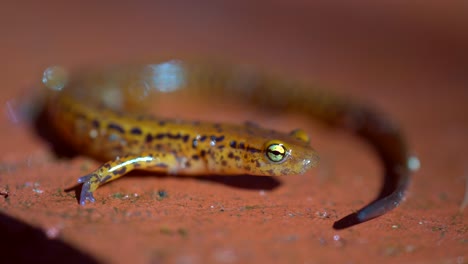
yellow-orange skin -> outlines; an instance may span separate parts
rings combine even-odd
[[[64,139],[80,152],[107,162],[96,170],[78,180],[83,186],[80,201],[81,205],[94,200],[93,193],[100,185],[118,178],[135,169],[155,171],[171,174],[194,174],[198,175],[211,174],[242,174],[275,176],[282,175],[301,174],[318,163],[318,155],[310,145],[308,135],[303,131],[298,129],[285,133],[263,128],[248,122],[239,125],[191,121],[161,119],[139,113],[130,106],[119,106],[115,109],[103,105],[106,101],[104,88],[101,78],[85,75],[67,85],[60,91],[55,93],[49,101],[49,112],[52,123]],[[135,95],[124,85],[117,85],[109,89],[114,93],[125,93],[126,102],[148,100],[148,98],[127,98]],[[273,160],[267,155],[268,147],[273,145],[278,146],[285,154],[280,160]],[[141,76],[128,75],[118,83],[127,83],[134,79],[138,80]],[[114,76],[103,73],[109,83]],[[130,70],[122,73],[123,76],[134,70]],[[137,71],[145,72],[143,68]]]

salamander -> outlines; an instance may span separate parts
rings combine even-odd
[[[236,175],[243,174],[277,176],[303,173],[318,164],[319,156],[311,146],[309,137],[302,129],[295,129],[287,133],[261,127],[249,122],[242,124],[230,124],[159,118],[144,113],[145,109],[156,96],[167,93],[186,93],[211,100],[226,98],[276,112],[292,112],[316,119],[331,127],[344,129],[360,136],[372,145],[382,160],[385,171],[385,182],[379,196],[367,206],[335,223],[335,228],[343,228],[378,217],[398,206],[403,199],[410,180],[411,170],[408,164],[409,157],[405,141],[398,126],[373,108],[316,90],[308,84],[282,78],[277,75],[253,71],[250,67],[216,63],[191,62],[179,60],[169,60],[154,63],[135,65],[119,65],[85,70],[68,76],[58,68],[50,68],[44,72],[43,84],[51,90],[47,103],[47,111],[51,124],[64,140],[79,152],[106,162],[97,169],[78,179],[79,183],[83,184],[79,201],[81,205],[95,201],[93,194],[100,185],[116,179],[135,169],[154,171],[168,174],[225,175]]]

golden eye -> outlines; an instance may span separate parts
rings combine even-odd
[[[286,148],[281,144],[276,143],[269,145],[266,150],[266,155],[268,158],[270,160],[274,162],[280,162],[284,160],[286,156]]]

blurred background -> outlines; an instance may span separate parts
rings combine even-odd
[[[299,74],[340,84],[352,82],[352,86],[365,83],[386,89],[402,82],[416,89],[437,82],[444,87],[466,83],[466,69],[468,58],[467,46],[468,40],[467,5],[465,1],[455,2],[428,1],[420,2],[396,1],[386,2],[362,1],[181,1],[29,1],[3,1],[0,9],[1,56],[3,60],[1,74],[8,77],[19,72],[26,73],[36,68],[54,64],[70,65],[119,62],[166,55],[217,56],[230,59],[248,61],[265,66],[288,68]]]
[[[418,249],[411,260],[428,260],[431,254],[437,254],[441,261],[450,249],[449,263],[462,263],[467,259],[455,257],[465,255],[459,248],[466,248],[466,221],[462,210],[460,221],[459,208],[465,193],[465,181],[468,177],[468,143],[466,139],[468,132],[468,1],[305,1],[301,0],[203,1],[45,1],[1,1],[0,6],[0,74],[2,84],[0,99],[2,106],[11,99],[27,93],[36,86],[45,68],[51,65],[62,65],[72,69],[89,65],[149,61],[153,58],[174,57],[216,58],[241,63],[248,63],[289,76],[315,82],[339,94],[347,94],[362,100],[372,101],[400,123],[409,140],[412,149],[421,159],[422,167],[411,188],[409,199],[396,214],[403,223],[405,219],[409,221],[406,237]],[[19,160],[40,144],[34,141],[35,147],[27,146],[27,134],[12,126],[2,114],[0,137],[4,139],[1,160]],[[336,163],[338,178],[345,179],[345,172],[359,157],[342,154],[335,137],[318,143],[326,160],[334,155],[344,164]],[[380,244],[356,242],[342,252],[341,261],[348,260],[351,253],[358,258],[362,252],[381,252]],[[350,241],[380,239],[373,231],[383,231],[380,221],[362,227],[363,232],[348,233]],[[93,246],[87,246],[97,255],[109,255],[101,258],[117,260],[122,252],[113,253]],[[325,252],[310,251],[314,247],[306,245],[302,256],[324,254],[325,258],[337,253],[334,247]],[[344,187],[328,181],[334,191],[322,195],[336,198]],[[82,247],[88,245],[88,240],[78,238],[81,234],[67,237]],[[432,221],[433,227],[416,224],[423,215]],[[351,192],[344,192],[345,198],[339,198],[335,204],[346,205]],[[402,233],[390,235],[383,235],[401,243]],[[101,237],[107,241],[113,241],[114,231]],[[368,177],[375,180],[372,190],[377,190],[378,179],[373,174]],[[23,215],[23,219],[35,219],[26,209]],[[413,254],[402,246],[403,257]],[[332,237],[334,231],[326,230],[324,237]],[[441,230],[442,235],[431,236],[435,230]],[[361,188],[368,189],[367,183],[363,179]],[[328,143],[332,144],[331,150],[325,150]],[[245,237],[239,237],[241,248]],[[306,226],[316,232],[307,222],[301,228]],[[345,137],[346,144],[355,144]],[[371,167],[371,172],[377,171],[376,166]],[[450,228],[451,223],[461,228]],[[318,138],[327,138],[319,132]],[[22,215],[21,209],[13,214]],[[364,232],[369,226],[372,232]],[[212,247],[203,247],[206,252]],[[262,250],[270,250],[267,245]],[[133,254],[145,259],[141,254]]]

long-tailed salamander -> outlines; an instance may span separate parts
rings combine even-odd
[[[318,154],[310,145],[308,134],[299,128],[285,134],[249,123],[240,125],[161,119],[142,114],[146,105],[154,93],[182,90],[208,98],[226,97],[267,109],[291,111],[312,117],[332,127],[345,129],[362,137],[374,147],[382,160],[385,171],[385,183],[378,198],[362,209],[336,222],[334,228],[343,228],[378,217],[398,206],[402,200],[410,180],[409,157],[404,140],[398,127],[383,115],[369,107],[313,90],[301,83],[282,79],[276,76],[251,71],[249,67],[211,63],[193,63],[177,60],[172,60],[159,63],[111,67],[90,70],[65,77],[58,68],[49,68],[44,74],[43,83],[52,90],[47,105],[47,112],[52,125],[67,142],[79,152],[107,162],[91,173],[80,178],[78,182],[83,184],[79,204],[96,201],[92,193],[101,185],[118,178],[135,169],[149,170],[170,174],[231,174],[268,175],[272,176],[301,174],[318,163]]]

